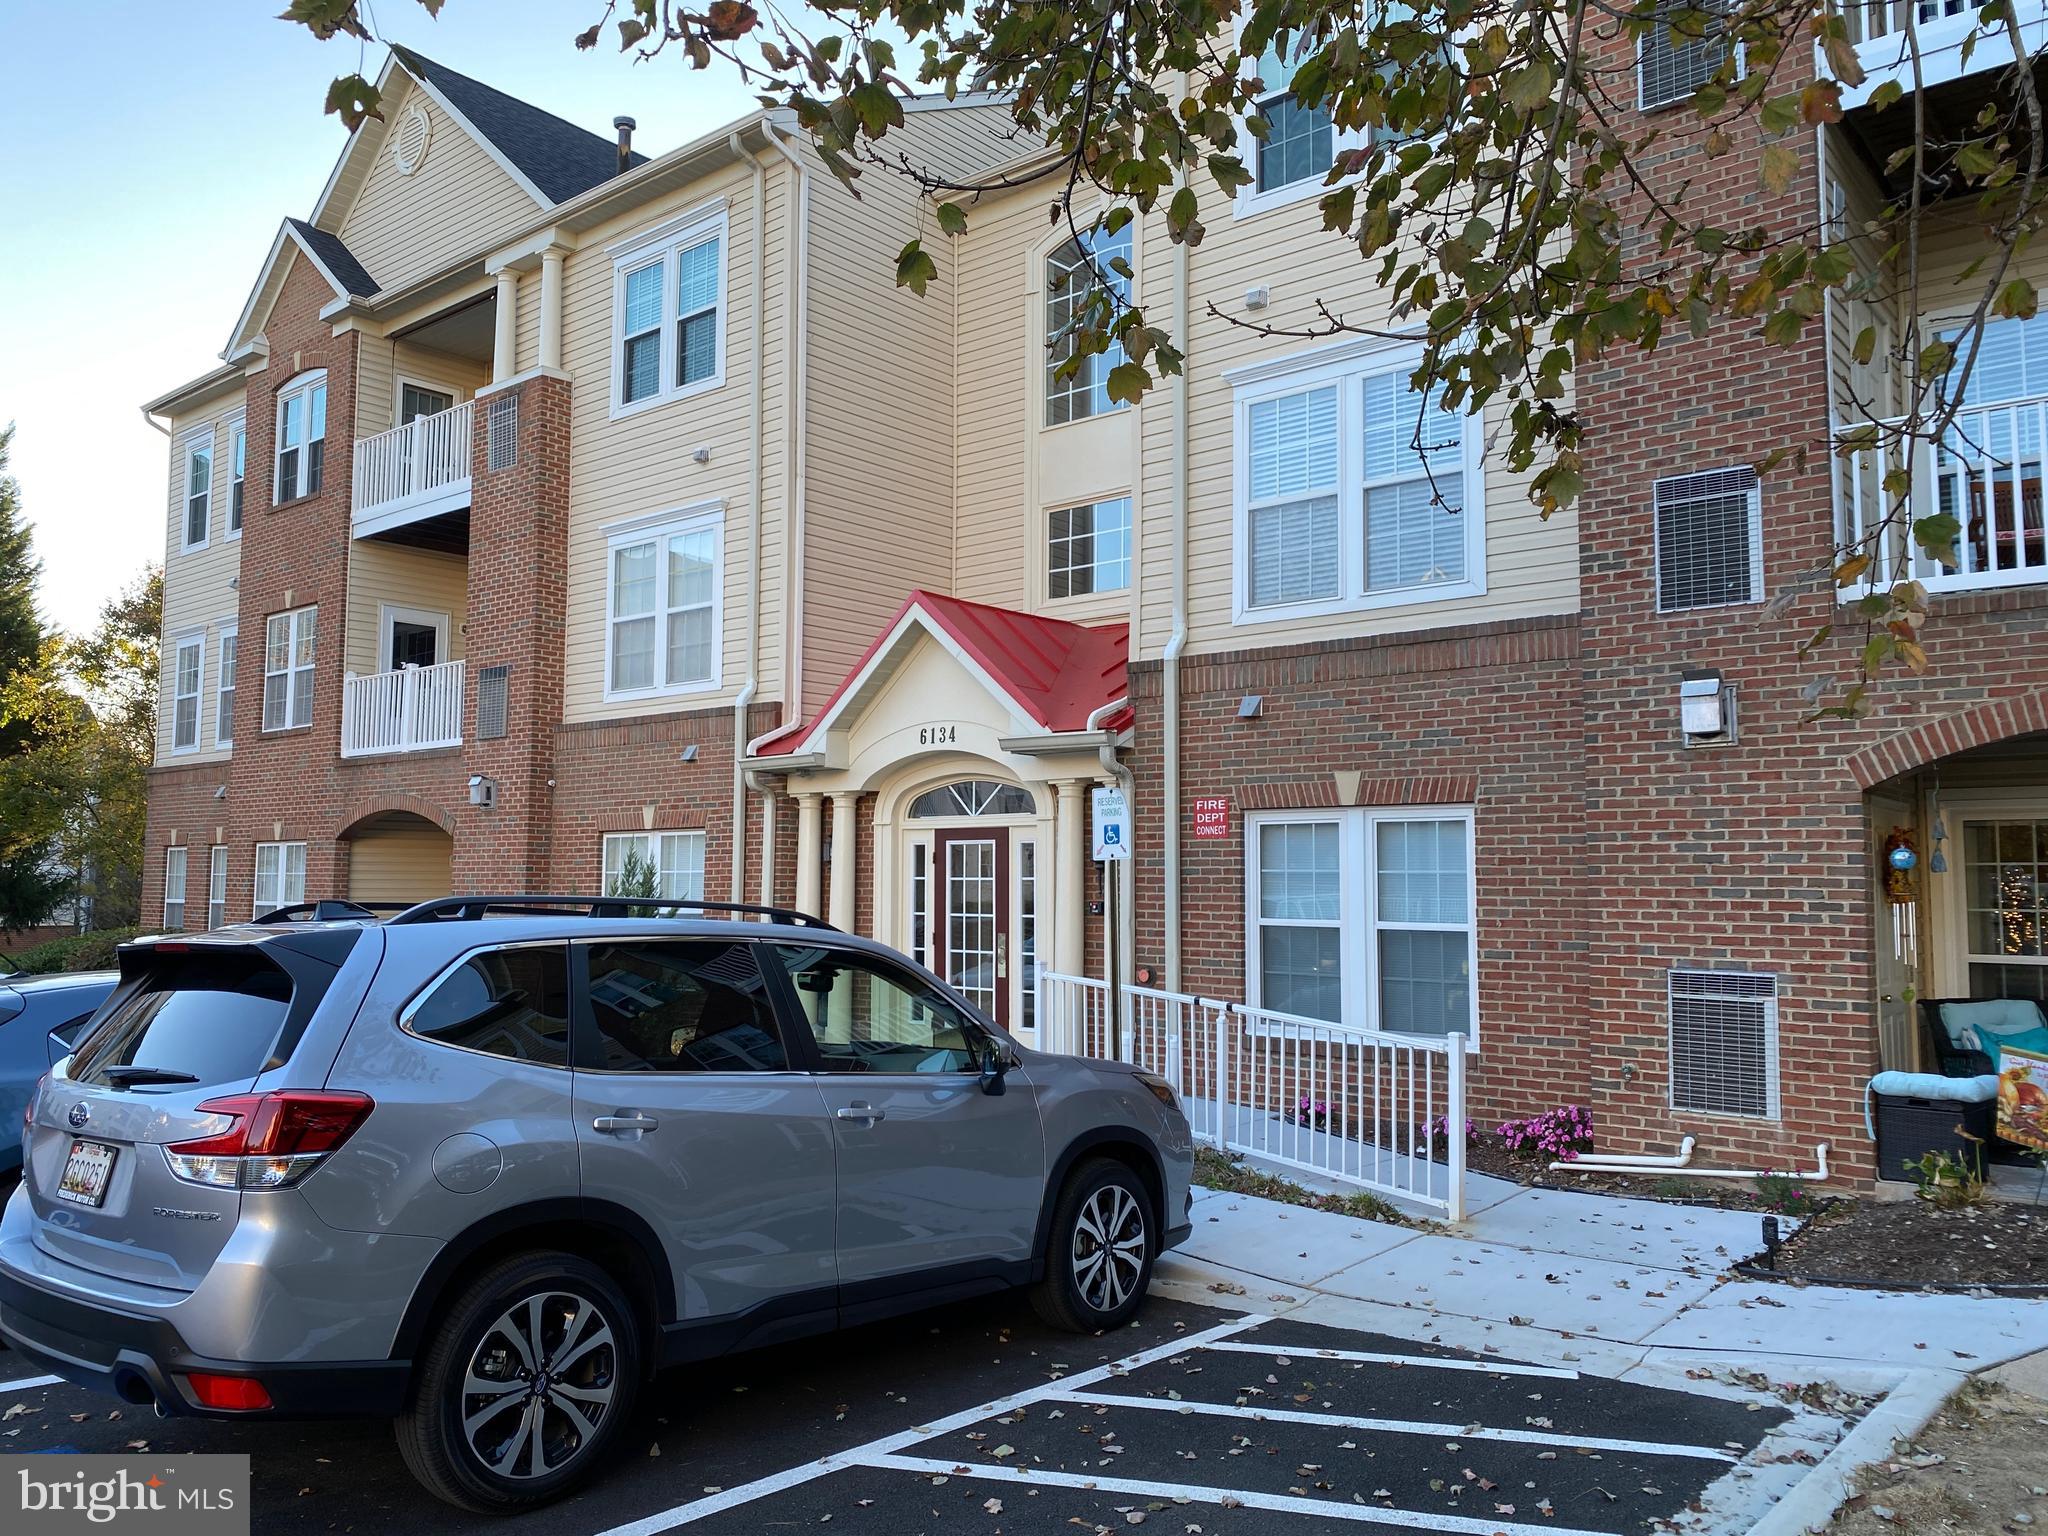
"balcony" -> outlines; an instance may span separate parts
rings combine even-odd
[[[340,755],[347,758],[414,752],[461,745],[465,662],[458,660],[435,665],[364,674],[350,673],[344,680]]]
[[[2048,395],[1967,408],[1959,413],[1940,446],[1919,438],[1904,442],[1880,428],[1876,445],[1854,447],[1838,460],[1837,480],[1844,539],[1871,554],[1873,562],[1865,580],[1880,590],[1899,580],[1918,580],[1931,592],[1959,592],[2048,583],[2048,534],[2044,534],[2044,481],[2048,481]],[[1956,519],[1961,529],[1945,560],[1928,554],[1895,525],[1871,546],[1864,539],[1884,522],[1895,497],[1884,490],[1884,477],[1910,467],[1910,513],[1915,518],[1943,513]],[[1867,426],[1855,440],[1869,441]]]
[[[1867,78],[1860,85],[1842,90],[1842,105],[1846,111],[1866,105],[1875,91],[1887,81],[1896,81],[1908,92],[1915,90],[1914,46],[1920,55],[1917,85],[1929,90],[1963,78],[2010,68],[2014,61],[2003,20],[1987,23],[1979,21],[1981,4],[1955,0],[1848,0],[1841,13]],[[2048,0],[2014,0],[2015,13],[2029,56],[2037,56],[2048,39]],[[1975,39],[1966,57],[1965,42]]]
[[[420,416],[403,425],[355,442],[352,491],[352,529],[357,538],[381,536],[406,526],[465,509],[470,505],[471,483],[473,401],[464,401],[436,414]]]

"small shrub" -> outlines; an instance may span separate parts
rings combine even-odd
[[[1660,1199],[1671,1200],[1690,1200],[1695,1192],[1684,1179],[1674,1176],[1666,1176],[1657,1180],[1651,1192]]]
[[[1919,1198],[1941,1209],[1955,1209],[1981,1204],[1987,1196],[1987,1181],[1979,1168],[1970,1160],[1952,1153],[1931,1151],[1916,1160],[1907,1160],[1904,1165],[1915,1181]]]
[[[1504,1121],[1498,1128],[1498,1135],[1509,1152],[1540,1154],[1559,1161],[1574,1161],[1580,1152],[1591,1150],[1594,1140],[1590,1113],[1584,1106],[1567,1104],[1524,1119]]]
[[[20,952],[11,957],[21,971],[32,974],[68,973],[112,968],[115,964],[115,950],[118,945],[135,937],[141,930],[133,928],[97,931],[60,937]]]
[[[1427,1127],[1428,1142],[1433,1151],[1447,1149],[1448,1143],[1448,1115],[1438,1115],[1429,1121]],[[1468,1147],[1479,1144],[1480,1136],[1476,1123],[1469,1116],[1465,1121],[1465,1142]]]
[[[1811,1216],[1821,1204],[1804,1182],[1792,1176],[1767,1169],[1757,1177],[1754,1198],[1760,1209],[1784,1216],[1802,1218]]]
[[[1326,1101],[1314,1100],[1304,1094],[1299,1100],[1295,1108],[1287,1117],[1294,1123],[1320,1130],[1328,1127],[1329,1107]]]

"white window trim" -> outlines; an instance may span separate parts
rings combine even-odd
[[[187,755],[200,751],[203,738],[206,652],[205,631],[197,630],[173,637],[171,644],[171,691],[170,734],[171,750],[174,755]],[[177,704],[188,696],[194,703],[193,737],[189,744],[179,745],[177,735]],[[194,690],[189,696],[180,692],[181,656],[188,647],[197,648],[198,656]]]
[[[1364,170],[1330,183],[1326,173],[1262,191],[1257,188],[1257,157],[1261,142],[1246,129],[1242,113],[1235,120],[1245,169],[1253,179],[1238,189],[1232,204],[1232,218],[1241,219],[1322,197],[1339,188],[1359,182],[1365,175]],[[1360,129],[1346,130],[1333,127],[1333,157],[1343,155],[1347,150],[1364,147],[1370,143],[1370,131]],[[1241,60],[1241,78],[1258,78],[1259,59],[1248,58]],[[1283,89],[1265,91],[1258,100],[1261,105],[1282,95],[1291,94],[1291,90]]]
[[[1239,627],[1292,622],[1313,616],[1447,602],[1483,595],[1487,591],[1486,546],[1487,497],[1482,422],[1462,413],[1463,485],[1466,576],[1461,581],[1367,591],[1362,423],[1364,381],[1388,371],[1411,371],[1420,363],[1421,346],[1404,344],[1363,347],[1348,343],[1287,359],[1259,364],[1225,374],[1234,387],[1232,622]],[[1250,410],[1257,402],[1331,384],[1338,385],[1338,507],[1340,590],[1335,598],[1255,607],[1250,604],[1249,478]]]
[[[694,843],[696,850],[696,870],[698,889],[695,896],[683,896],[675,898],[679,902],[706,899],[708,839],[707,830],[700,828],[657,828],[636,832],[610,832],[602,835],[600,850],[600,890],[604,889],[609,876],[611,849],[615,843],[627,842],[646,845],[646,855],[660,873],[660,840],[674,836]]]
[[[281,458],[283,450],[283,421],[287,403],[294,398],[305,399],[308,424],[310,429],[310,400],[314,388],[327,383],[327,370],[313,369],[294,377],[286,386],[280,389],[275,399],[271,462],[273,481],[272,506],[286,503],[281,494]],[[311,442],[325,442],[326,430],[324,415],[321,437],[315,438],[309,434],[299,446],[297,486],[292,502],[303,500],[316,493],[307,489],[306,465]],[[325,454],[323,449],[322,491],[325,489]]]
[[[614,524],[607,528],[601,629],[604,663],[604,701],[620,702],[695,695],[719,691],[723,686],[724,649],[723,604],[726,573],[724,562],[723,501],[701,508]],[[677,684],[662,682],[645,689],[618,689],[613,682],[614,650],[612,640],[616,552],[620,547],[665,540],[671,536],[709,530],[714,537],[714,565],[711,608],[712,670],[710,678]],[[657,671],[666,669],[666,635],[657,628]],[[664,558],[657,573],[657,584],[665,589],[666,565]],[[668,611],[659,601],[653,616],[659,621]]]
[[[207,926],[209,931],[223,926],[226,921],[227,895],[228,849],[226,845],[216,844],[209,848],[208,868]],[[214,892],[217,885],[220,893],[216,899]]]
[[[1378,826],[1384,822],[1456,821],[1465,827],[1467,855],[1467,924],[1471,1018],[1466,1037],[1467,1054],[1477,1054],[1480,1040],[1480,987],[1477,896],[1477,849],[1474,811],[1468,807],[1422,806],[1364,808],[1338,807],[1249,812],[1244,818],[1244,914],[1245,997],[1248,1008],[1261,1009],[1261,927],[1259,879],[1259,833],[1263,826],[1336,822],[1339,829],[1339,939],[1342,964],[1340,1015],[1347,1025],[1362,1019],[1367,1030],[1378,1030],[1377,870],[1375,864]],[[1397,927],[1446,932],[1453,924],[1392,924]],[[1435,1039],[1440,1037],[1401,1035],[1405,1039]]]
[[[391,404],[393,429],[400,425],[399,416],[403,406],[403,392],[408,385],[417,390],[450,396],[451,404],[447,409],[452,409],[469,397],[468,392],[458,385],[409,374],[395,374]]]
[[[166,929],[172,929],[171,908],[173,904],[171,870],[174,862],[178,865],[177,898],[178,916],[174,931],[184,931],[189,907],[189,849],[187,845],[175,844],[166,847],[164,862],[164,909],[163,924]]]
[[[618,420],[717,388],[725,383],[729,313],[728,282],[730,247],[728,216],[722,200],[657,227],[643,235],[607,248],[613,259],[613,291],[610,339],[609,419]],[[705,378],[686,385],[677,384],[676,328],[680,317],[672,311],[676,300],[677,252],[715,237],[718,243],[715,343],[716,357],[712,372]],[[624,311],[627,274],[657,261],[662,265],[659,386],[653,394],[631,402],[624,401]]]
[[[1040,514],[1038,562],[1040,591],[1046,604],[1060,610],[1083,606],[1127,605],[1135,586],[1138,557],[1136,546],[1138,514],[1138,497],[1134,487],[1095,494],[1078,500],[1050,503]],[[1126,580],[1120,586],[1096,588],[1086,593],[1071,593],[1056,597],[1051,595],[1052,557],[1051,518],[1055,512],[1091,508],[1118,501],[1129,501],[1125,543]]]
[[[1035,432],[1056,433],[1126,417],[1130,402],[1111,402],[1107,410],[1054,423],[1050,421],[1049,376],[1048,362],[1052,340],[1048,314],[1052,293],[1049,270],[1053,257],[1076,237],[1064,220],[1051,235],[1033,247],[1027,286],[1035,304],[1030,392],[1033,397],[1030,422]],[[1142,308],[1142,221],[1134,218],[1120,233],[1128,237],[1131,247],[1129,260],[1132,270],[1126,302],[1130,308]],[[1086,215],[1075,212],[1071,224],[1085,235],[1113,204],[1105,201]]]
[[[216,708],[215,750],[231,750],[233,742],[233,709],[222,709],[223,679],[227,641],[236,641],[236,693],[239,698],[243,669],[239,646],[238,622],[227,622],[219,628],[214,693]]]
[[[281,909],[304,902],[305,852],[307,845],[303,842],[260,842],[255,845],[252,879],[252,916],[261,916],[265,910]],[[260,891],[263,854],[266,849],[278,849],[276,870],[278,890],[275,901],[265,904]],[[296,902],[291,900],[286,889],[289,852],[293,848],[301,849],[301,888]]]
[[[218,465],[212,459],[216,432],[210,427],[193,433],[181,440],[178,509],[179,553],[193,553],[207,548],[211,541],[214,486]],[[205,525],[201,539],[189,541],[192,464],[196,455],[203,451],[208,457],[208,469],[205,495],[206,505]]]
[[[228,425],[229,452],[228,465],[228,500],[223,512],[224,536],[227,541],[239,540],[242,536],[242,526],[233,521],[233,499],[235,488],[241,486],[243,493],[243,522],[247,516],[247,430],[245,416],[236,416]],[[242,471],[238,476],[235,469],[235,458],[238,445],[241,451]]]
[[[436,632],[436,665],[454,659],[448,654],[452,619],[448,613],[385,603],[380,605],[378,643],[379,671],[395,671],[392,653],[392,623],[398,621],[433,626]]]
[[[306,687],[317,690],[318,640],[318,604],[313,604],[265,616],[264,624],[261,682],[263,701],[259,706],[259,734],[281,734],[311,728],[311,720],[302,725],[292,723],[296,703],[297,675],[300,670],[310,670],[315,674]],[[268,666],[268,626],[276,618],[289,619],[287,666],[274,673]],[[314,612],[314,658],[307,668],[303,669],[296,664],[296,632],[298,615]],[[267,724],[268,682],[273,675],[285,678],[285,723],[277,726]],[[238,690],[243,669],[238,647]]]

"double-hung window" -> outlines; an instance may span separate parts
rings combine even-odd
[[[1112,340],[1104,350],[1075,360],[1076,341],[1069,332],[1099,286],[1106,286],[1114,302],[1107,318],[1097,309],[1094,319],[1113,318],[1130,299],[1131,287],[1127,274],[1132,258],[1131,226],[1127,224],[1113,235],[1096,228],[1064,243],[1048,257],[1045,270],[1046,422],[1047,427],[1103,415],[1124,407],[1108,397],[1108,377],[1126,359],[1121,343]]]
[[[227,537],[232,538],[239,537],[243,526],[245,502],[247,430],[245,421],[237,421],[230,427],[230,444],[231,450],[230,499],[227,521]]]
[[[1290,32],[1283,48],[1277,38],[1259,58],[1243,60],[1243,74],[1255,82],[1246,115],[1263,120],[1267,130],[1261,135],[1248,130],[1241,136],[1245,166],[1252,179],[1237,192],[1234,210],[1237,217],[1323,195],[1330,173],[1340,153],[1368,143],[1368,134],[1336,127],[1326,104],[1308,105],[1297,96],[1292,85],[1301,61],[1316,52],[1320,45],[1312,38]]]
[[[607,698],[698,691],[716,687],[721,676],[719,648],[722,575],[720,514],[711,512],[656,525],[614,531],[608,545],[606,688]]]
[[[209,877],[207,922],[209,930],[221,928],[226,922],[226,906],[228,863],[228,848],[223,845],[215,845],[209,849]]]
[[[311,725],[312,717],[317,607],[271,615],[267,621],[264,666],[263,731],[275,731]]]
[[[603,839],[603,888],[606,894],[670,898],[680,901],[701,900],[704,894],[705,832],[685,831],[606,834]]]
[[[259,917],[271,911],[300,904],[305,900],[306,844],[302,842],[257,843],[255,848],[254,915]]]
[[[181,931],[185,928],[186,888],[188,865],[188,849],[183,846],[173,846],[166,849],[165,859],[164,910],[163,926],[170,931]]]
[[[221,632],[218,667],[216,721],[216,747],[232,746],[234,711],[236,692],[236,666],[238,630],[230,625]]]
[[[1477,1037],[1472,813],[1464,809],[1342,809],[1252,813],[1247,819],[1247,995],[1254,1008],[1396,1033],[1434,1035],[1461,1032]]]
[[[200,724],[201,679],[203,674],[204,640],[202,634],[179,638],[174,647],[173,670],[172,749],[179,752],[194,751],[199,747]]]
[[[1438,390],[1425,397],[1410,381],[1415,359],[1410,353],[1298,369],[1261,363],[1237,374],[1237,524],[1236,619],[1245,622],[1472,595],[1484,590],[1483,504],[1477,433],[1466,418],[1442,407]]]
[[[661,401],[693,394],[723,382],[726,222],[722,209],[707,215],[692,215],[614,249],[614,379],[612,409],[615,416]]]
[[[1131,498],[1121,497],[1084,505],[1053,510],[1050,514],[1048,556],[1048,597],[1061,598],[1123,590],[1129,586]]]
[[[274,501],[281,504],[299,497],[319,494],[323,481],[327,386],[325,370],[309,373],[292,381],[278,396]]]
[[[181,551],[202,549],[209,541],[214,439],[209,431],[185,440],[183,457],[183,509],[181,533]]]

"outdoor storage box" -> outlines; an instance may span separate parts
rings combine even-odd
[[[1914,1176],[1909,1167],[1931,1151],[1953,1154],[1981,1172],[1995,1136],[1995,1079],[1948,1079],[1920,1074],[1886,1073],[1871,1083],[1878,1178],[1885,1181],[1911,1182]],[[1975,1099],[1962,1096],[1966,1085],[1983,1096]]]

